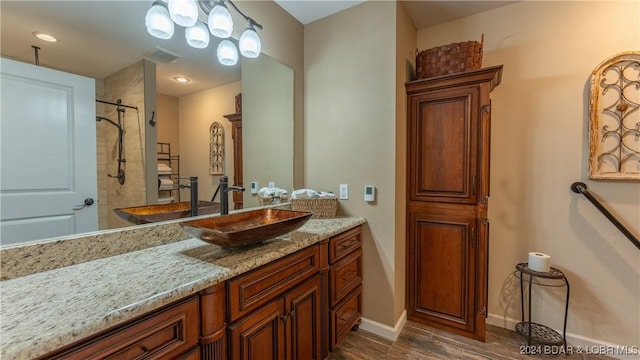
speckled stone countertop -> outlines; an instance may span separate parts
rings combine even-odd
[[[193,238],[181,238],[171,241],[162,241],[152,246],[78,263],[42,270],[0,281],[0,358],[5,359],[29,359],[46,354],[63,346],[144,314],[303,248],[364,223],[362,218],[349,217],[330,219],[312,219],[296,231],[252,247],[224,249]]]

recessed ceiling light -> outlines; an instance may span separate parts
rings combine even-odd
[[[175,76],[172,78],[176,81],[183,83],[187,83],[191,81],[192,80],[183,76]]]
[[[44,41],[51,42],[58,42],[58,39],[53,36],[53,35],[36,31],[32,33],[34,36]]]

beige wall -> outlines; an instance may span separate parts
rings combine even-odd
[[[157,142],[163,142],[171,144],[172,155],[179,155],[179,148],[180,144],[179,137],[179,111],[178,98],[172,96],[161,94],[157,94],[157,111],[156,115],[157,127]]]
[[[294,100],[294,77],[292,69],[263,54],[257,59],[243,59],[242,66],[242,92],[243,106],[242,110],[243,161],[243,180],[245,188],[249,189],[251,181],[258,181],[258,188],[267,187],[269,182],[274,182],[275,186],[287,190],[290,194],[293,188],[294,124],[293,104]],[[244,208],[260,205],[256,196],[245,190],[244,195]]]
[[[107,209],[100,205],[99,210],[103,216],[106,209],[107,225],[108,229],[131,225],[120,218],[111,211],[116,208],[139,206],[146,203],[145,165],[144,158],[145,129],[144,82],[144,61],[139,61],[111,75],[104,79],[104,100],[114,102],[121,98],[123,104],[138,107],[138,112],[134,109],[126,108],[122,120],[125,129],[124,142],[124,157],[126,161],[123,167],[126,176],[124,185],[120,185],[117,179],[107,177],[107,174],[117,175],[118,164],[117,160],[118,150],[117,143],[118,131],[116,127],[104,121],[98,122],[98,132],[104,134],[104,140],[99,139],[98,145],[103,141],[103,147],[104,154],[100,155],[101,150],[98,150],[98,178],[106,182]],[[97,115],[103,116],[112,120],[117,123],[118,118],[115,106],[107,105],[101,105],[97,110]],[[99,193],[99,200],[104,198],[103,194]]]
[[[301,188],[304,183],[304,171],[303,167],[304,155],[303,139],[304,135],[304,108],[303,103],[304,89],[304,58],[303,47],[305,43],[303,25],[285,11],[273,1],[242,1],[239,5],[242,11],[249,15],[265,27],[258,32],[261,38],[263,53],[288,66],[294,70],[294,152],[293,156],[294,166],[294,188]],[[242,28],[238,28],[235,37],[239,38]]]
[[[637,182],[603,181],[587,181],[588,82],[591,71],[603,60],[618,52],[640,49],[640,2],[607,2],[522,2],[437,26],[419,30],[417,48],[424,49],[453,42],[479,39],[484,32],[485,38],[483,67],[504,64],[502,84],[492,93],[492,134],[490,219],[491,223],[489,298],[490,322],[513,326],[502,318],[519,319],[519,291],[513,272],[515,264],[527,261],[527,251],[540,251],[552,255],[552,265],[564,271],[571,283],[571,299],[567,331],[581,337],[625,345],[640,345],[640,252],[582,196],[572,193],[569,188],[574,181],[583,181],[636,234],[640,234],[640,188]],[[535,291],[534,320],[562,328],[563,293],[556,290]]]
[[[386,2],[367,2],[337,14],[306,25],[304,34],[305,54],[305,110],[304,151],[305,187],[339,193],[339,184],[349,184],[350,199],[340,201],[340,213],[365,217],[369,223],[365,226],[363,250],[364,254],[363,316],[369,319],[392,327],[395,322],[394,314],[395,270],[395,228],[396,166],[395,162],[396,72],[395,33],[396,3]],[[364,201],[363,188],[364,184],[374,184],[377,190],[377,201],[371,204]]]
[[[396,139],[395,178],[395,211],[396,215],[395,222],[395,285],[394,320],[399,318],[405,309],[405,273],[406,257],[405,253],[406,235],[406,163],[407,153],[406,149],[407,139],[407,104],[405,86],[406,82],[415,79],[415,52],[417,37],[417,31],[409,15],[401,2],[397,2],[396,25],[396,72],[395,76],[396,94],[396,122],[395,135]]]
[[[178,114],[179,113],[180,177],[198,176],[199,200],[211,200],[219,183],[219,176],[209,174],[209,147],[210,143],[209,132],[210,127],[213,122],[218,122],[223,125],[225,133],[225,157],[224,172],[229,178],[229,182],[233,184],[233,143],[231,137],[231,123],[222,116],[235,113],[235,96],[241,92],[241,82],[236,82],[196,93],[179,98]],[[181,190],[181,201],[188,201],[190,195],[188,190]],[[184,184],[189,181],[183,180]]]

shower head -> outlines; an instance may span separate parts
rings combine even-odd
[[[121,126],[116,123],[113,121],[107,118],[99,116],[96,116],[96,121],[98,122],[104,120],[115,126],[120,130],[122,130]]]

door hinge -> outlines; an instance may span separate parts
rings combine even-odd
[[[482,315],[486,315],[486,306],[484,306],[480,309],[479,314]]]

